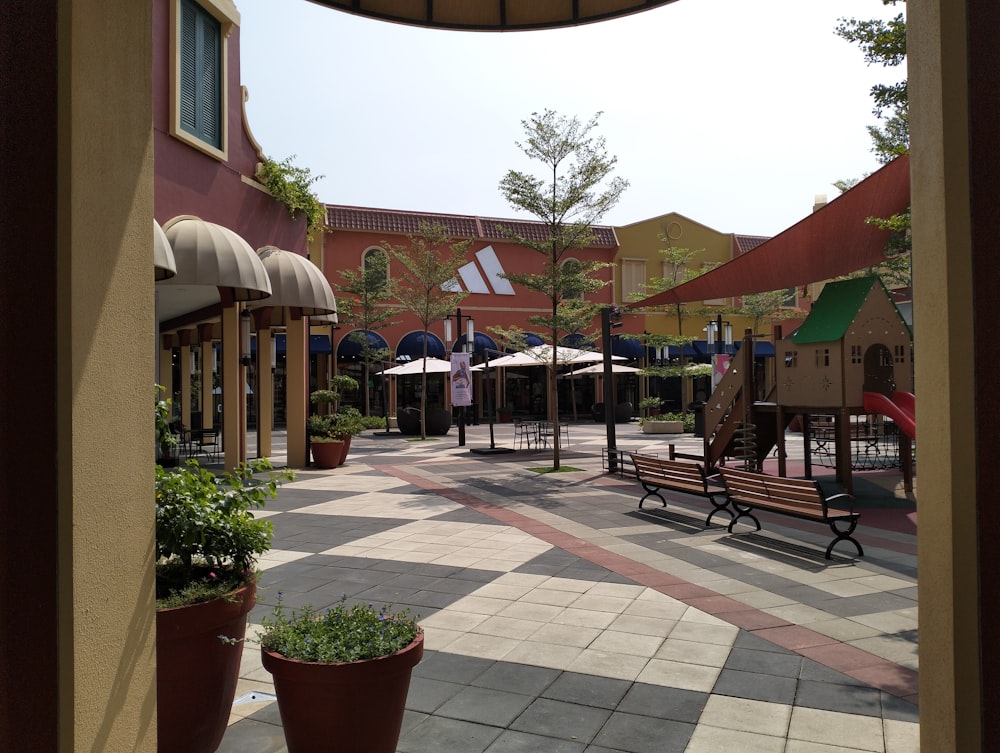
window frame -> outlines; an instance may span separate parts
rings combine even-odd
[[[230,108],[229,97],[228,40],[234,29],[240,25],[240,14],[231,0],[186,0],[196,6],[219,23],[219,145],[212,144],[181,126],[181,17],[184,0],[171,0],[170,89],[170,134],[179,140],[221,161],[228,161],[229,133],[228,121]]]

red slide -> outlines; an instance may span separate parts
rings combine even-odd
[[[879,393],[869,392],[864,392],[864,407],[867,412],[882,414],[893,420],[902,432],[912,439],[916,439],[915,418],[915,396],[911,393],[895,391],[891,399]]]

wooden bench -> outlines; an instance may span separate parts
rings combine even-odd
[[[850,499],[848,494],[837,494],[827,498],[816,481],[786,478],[722,467],[720,471],[729,501],[736,513],[729,526],[730,533],[741,518],[750,518],[756,525],[756,531],[761,529],[760,521],[752,514],[754,509],[764,510],[828,524],[835,537],[826,549],[825,556],[829,560],[833,549],[840,541],[850,541],[856,548],[859,556],[863,556],[863,550],[860,544],[852,535],[856,528],[860,515],[852,510],[838,510],[829,506],[830,501],[843,497]]]
[[[698,496],[709,500],[713,506],[705,521],[706,526],[710,525],[712,519],[718,512],[724,512],[733,517],[732,511],[728,509],[728,499],[723,488],[713,489],[709,487],[709,480],[702,465],[697,463],[663,459],[629,452],[636,476],[646,493],[639,501],[639,509],[649,497],[657,497],[665,508],[666,501],[659,491],[668,490]]]

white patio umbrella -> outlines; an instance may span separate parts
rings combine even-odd
[[[519,352],[508,355],[489,362],[490,367],[527,366],[544,366],[552,363],[553,349],[550,345],[532,346]],[[603,353],[562,346],[558,346],[555,352],[556,359],[559,364],[593,363],[603,361]],[[614,361],[628,360],[620,356],[611,356]]]
[[[579,375],[600,375],[604,373],[604,368],[603,363],[595,363],[595,364],[574,370],[568,374],[562,376],[569,377]],[[640,368],[633,367],[618,363],[613,363],[611,369],[613,373],[636,373],[640,371]]]
[[[421,374],[424,370],[423,366],[425,359],[418,359],[387,369],[378,373],[383,375],[400,376]],[[427,373],[448,373],[451,369],[451,365],[449,361],[432,357],[426,358],[427,369]]]

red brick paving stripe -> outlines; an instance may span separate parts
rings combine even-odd
[[[756,631],[756,635],[784,648],[795,651],[804,648],[837,643],[835,639],[802,626],[791,624],[777,627],[760,629]]]
[[[604,549],[540,521],[465,493],[445,487],[434,481],[395,466],[380,467],[380,470],[420,488],[476,510],[555,546],[714,616],[837,671],[859,680],[873,687],[908,700],[916,698],[918,673],[852,646],[834,640],[698,585],[680,579],[621,555]]]

